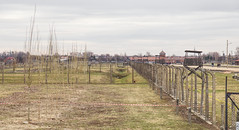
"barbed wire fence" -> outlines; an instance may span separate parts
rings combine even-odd
[[[129,64],[142,76],[149,81],[151,87],[155,92],[159,94],[161,99],[163,99],[163,93],[165,93],[171,97],[176,101],[176,105],[182,104],[186,106],[188,111],[188,118],[191,123],[191,113],[199,117],[204,120],[210,124],[215,125],[216,123],[216,90],[215,75],[211,72],[207,70],[203,69],[199,69],[190,75],[189,76],[190,71],[183,67],[177,67],[170,65],[166,65],[152,64],[132,62]],[[176,110],[178,114],[178,106]]]
[[[221,106],[222,125],[221,128],[224,129],[238,130],[239,128],[239,93],[235,84],[234,85],[235,81],[233,79],[226,77],[225,84],[225,107],[223,103]]]

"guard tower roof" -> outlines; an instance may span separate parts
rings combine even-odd
[[[202,53],[202,51],[190,50],[185,50],[185,52],[190,53]]]

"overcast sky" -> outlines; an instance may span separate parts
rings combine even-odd
[[[130,55],[149,52],[154,55],[163,50],[169,55],[175,54],[178,55],[184,55],[184,49],[192,49],[201,50],[205,53],[214,51],[218,51],[219,53],[226,52],[226,39],[233,44],[229,44],[229,52],[235,52],[235,48],[239,45],[239,0],[0,0],[0,51],[19,50],[24,50],[24,43],[26,36],[26,29],[30,24],[30,20],[33,15],[35,3],[37,7],[36,18],[36,27],[39,31],[40,41],[43,46],[48,44],[49,34],[49,26],[54,25],[57,36],[59,49],[63,47],[64,40],[64,52],[70,51],[73,43],[77,42],[79,52],[87,43],[87,49],[99,54],[105,53],[114,54],[125,54]],[[62,52],[63,48],[58,50]]]

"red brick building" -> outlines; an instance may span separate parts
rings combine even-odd
[[[150,63],[154,63],[160,60],[161,61],[163,60],[165,64],[182,64],[184,60],[184,56],[169,56],[167,57],[165,52],[163,51],[162,50],[159,54],[161,55],[151,56],[135,56],[129,57],[131,61],[146,62]]]

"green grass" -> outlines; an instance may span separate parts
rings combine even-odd
[[[0,86],[1,93],[0,97],[10,97],[15,93],[22,92],[23,97],[18,97],[12,101],[24,103],[21,105],[8,105],[0,107],[0,119],[2,119],[4,123],[0,124],[0,126],[10,129],[45,129],[49,128],[56,129],[106,129],[212,129],[209,127],[196,121],[190,125],[185,118],[179,115],[176,115],[174,107],[149,107],[127,106],[95,106],[91,104],[78,104],[81,103],[100,103],[133,104],[156,104],[167,105],[171,103],[169,100],[161,100],[155,92],[148,87],[148,82],[135,71],[134,72],[134,79],[136,84],[132,84],[132,68],[128,67],[120,68],[115,65],[112,65],[113,73],[117,75],[124,75],[121,77],[113,76],[113,84],[110,84],[110,69],[108,64],[102,64],[101,73],[98,65],[91,65],[91,84],[87,84],[89,80],[89,73],[82,68],[82,65],[77,71],[74,65],[70,70],[70,83],[75,83],[73,84],[67,84],[67,69],[60,69],[56,67],[51,72],[47,70],[48,84],[40,84],[38,82],[45,83],[45,68],[43,68],[40,77],[37,71],[33,71],[31,74],[31,80],[33,81],[31,85],[31,91],[27,90],[27,85],[23,85],[23,71],[17,71],[13,74],[11,69],[6,69],[5,80],[5,84]],[[27,120],[27,111],[28,105],[26,104],[28,100],[30,100],[31,122],[33,124],[24,125],[22,122]],[[39,110],[42,118],[38,119]],[[77,103],[77,105],[68,104],[70,103],[68,102]],[[8,124],[10,124],[15,127],[9,128]],[[22,66],[21,68],[17,68],[17,70],[23,70]],[[75,84],[77,79],[79,84]],[[26,81],[28,79],[26,73]],[[36,67],[31,70],[37,69]],[[217,91],[223,91],[221,89]]]
[[[91,83],[110,83],[110,69],[109,64],[102,64],[101,68],[101,72],[99,66],[100,65],[92,65],[90,71]],[[48,67],[47,76],[47,80],[49,84],[53,83],[57,83],[61,82],[68,83],[67,79],[67,75],[68,71],[66,64],[65,66],[56,66],[54,69],[52,66],[52,72]],[[112,65],[113,75],[113,83],[132,83],[132,77],[131,73],[132,69],[129,67],[118,67],[114,64]],[[23,84],[24,82],[24,71],[23,67],[19,67],[21,68],[16,68],[17,72],[12,72],[12,68],[6,68],[4,71],[4,84]],[[75,66],[70,66],[69,73],[69,82],[72,83],[76,83],[76,82],[78,78],[78,83],[88,83],[89,81],[89,74],[88,69],[83,69],[82,65],[78,67],[78,69],[77,70]],[[31,71],[31,76],[32,84],[38,84],[40,80],[41,83],[45,83],[46,76],[45,71],[47,69],[43,68],[45,67],[38,69],[38,66],[33,67],[35,68],[31,68],[32,72]],[[141,77],[141,76],[136,73],[135,72],[134,78],[137,84],[138,83],[146,83],[148,82]],[[27,82],[28,78],[28,71],[27,73],[28,68],[26,67],[25,79]],[[40,74],[39,76],[38,70],[41,70]],[[0,73],[0,79],[2,79],[2,75]],[[63,79],[61,80],[55,80],[57,79]]]
[[[0,127],[7,129],[180,129],[184,130],[191,129],[211,129],[211,128],[194,120],[192,124],[188,124],[187,119],[180,115],[176,115],[175,111],[175,107],[169,106],[173,103],[167,99],[161,100],[159,97],[154,91],[149,88],[148,82],[137,73],[134,73],[134,79],[137,84],[132,84],[132,67],[119,68],[113,65],[113,72],[126,76],[119,78],[113,77],[113,83],[121,83],[119,84],[110,84],[109,66],[104,63],[100,72],[98,66],[92,66],[91,71],[91,83],[96,83],[94,84],[84,84],[88,82],[88,73],[80,69],[76,72],[74,68],[70,70],[70,83],[75,82],[78,77],[78,84],[67,84],[67,70],[65,69],[52,70],[51,74],[48,70],[48,84],[39,84],[39,82],[45,82],[45,73],[43,72],[39,76],[37,72],[33,72],[31,79],[33,82],[29,88],[23,84],[23,73],[10,73],[11,70],[5,72],[10,72],[5,75],[5,83],[7,84],[0,85],[0,98],[13,97],[9,102],[18,104],[4,105],[0,105],[0,118],[1,120]],[[169,105],[168,107],[139,106],[103,105],[94,105],[91,103],[131,104],[152,104]],[[23,124],[27,119],[28,108],[29,108],[31,121],[29,124]],[[105,84],[97,84],[98,83],[107,83]],[[14,95],[18,93],[20,95]]]
[[[49,122],[45,125],[49,125],[54,128],[57,125],[62,128],[79,129],[85,129],[83,128],[92,129],[183,129],[181,130],[190,129],[208,129],[204,126],[199,124],[193,123],[192,125],[188,124],[187,120],[179,116],[175,115],[175,108],[169,107],[156,107],[122,106],[96,106],[94,107],[90,105],[80,105],[72,108],[72,110],[67,111],[62,115],[68,115],[62,119],[65,121],[58,124],[52,125],[53,123]],[[168,104],[168,101],[160,100],[158,95],[154,94],[148,87],[147,85],[91,85],[89,86],[83,87],[85,92],[86,96],[79,96],[77,102],[102,103],[135,104]]]

